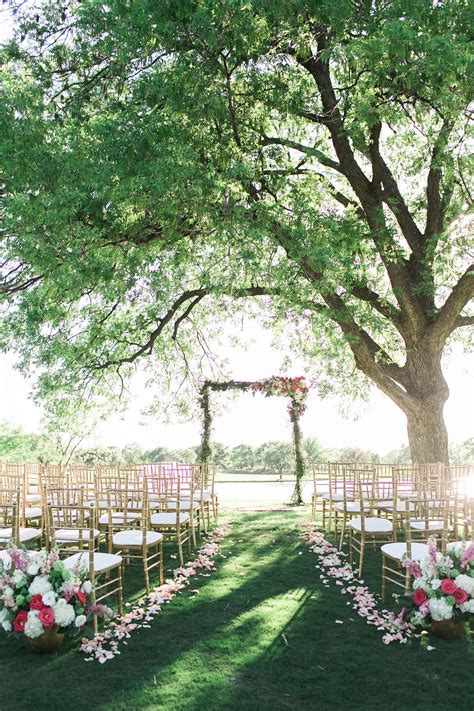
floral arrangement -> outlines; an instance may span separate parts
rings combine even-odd
[[[291,398],[291,402],[288,408],[290,413],[294,413],[298,417],[302,415],[306,408],[306,401],[309,389],[305,382],[303,376],[292,378],[287,378],[279,376],[272,376],[272,377],[252,384],[252,388],[255,392],[259,392],[267,396],[283,396]]]
[[[409,560],[404,561],[406,566],[414,578],[413,587],[415,592],[408,598],[404,598],[404,617],[415,625],[427,627],[434,621],[452,620],[458,622],[470,619],[474,614],[474,543],[460,542],[448,544],[446,555],[437,551],[434,541],[429,540],[429,555],[420,562]]]
[[[62,631],[72,630],[78,632],[82,630],[91,614],[108,614],[108,609],[99,605],[92,609],[90,597],[92,586],[85,568],[67,570],[55,551],[32,551],[20,548],[12,547],[0,553],[0,623],[4,631],[32,639],[37,638],[49,629],[55,626]]]

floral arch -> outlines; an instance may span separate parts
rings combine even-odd
[[[301,484],[305,471],[305,466],[302,445],[302,434],[299,420],[306,408],[306,399],[309,391],[303,376],[293,378],[278,376],[273,376],[269,378],[257,381],[239,381],[233,380],[221,382],[206,380],[200,389],[200,405],[202,409],[202,422],[201,461],[205,464],[211,462],[212,454],[211,436],[212,428],[212,418],[210,400],[211,392],[234,390],[239,390],[244,392],[261,393],[266,397],[275,396],[280,396],[289,398],[288,410],[292,426],[293,443],[294,449],[296,483],[293,498],[296,504],[303,504]]]

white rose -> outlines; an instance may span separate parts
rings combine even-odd
[[[55,592],[52,590],[43,595],[42,597],[42,601],[45,606],[52,607],[54,606],[57,600],[56,601],[56,596]]]
[[[75,618],[75,614],[73,606],[68,604],[64,598],[60,598],[54,607],[55,620],[60,627],[65,627],[69,625],[73,622]]]
[[[26,581],[26,577],[24,573],[20,570],[15,570],[12,577],[12,580],[15,585],[19,584],[17,583],[22,583]]]
[[[431,598],[429,602],[429,607],[431,615],[433,620],[438,621],[444,620],[452,618],[453,608],[445,599],[441,599]]]
[[[467,612],[473,614],[474,614],[474,599],[472,599],[462,604],[461,603],[460,607],[463,612]]]
[[[416,589],[421,589],[426,591],[430,588],[425,578],[421,577],[420,578],[416,578],[413,582],[413,587],[416,591]]]
[[[39,619],[37,611],[31,610],[28,614],[28,618],[25,625],[24,632],[27,637],[32,638],[36,638],[40,636],[44,631],[43,627]]]
[[[469,595],[474,596],[474,578],[465,574],[461,574],[456,577],[454,581],[458,587],[466,591]]]
[[[11,587],[7,586],[4,590],[3,592],[4,598],[12,598],[14,594],[14,590]]]
[[[27,568],[27,574],[31,576],[35,576],[38,574],[40,567],[37,562],[32,562]]]
[[[0,560],[3,565],[4,570],[8,570],[10,569],[12,564],[12,560],[11,557],[7,551],[3,550],[4,551],[0,551]]]
[[[13,631],[12,630],[12,625],[10,621],[8,620],[3,620],[1,624],[3,629],[7,632]]]
[[[431,588],[434,590],[438,589],[441,585],[442,581],[440,579],[434,578],[431,582]]]
[[[85,623],[86,623],[87,619],[85,615],[78,615],[75,620],[75,626],[78,628],[82,627]]]
[[[82,587],[82,591],[86,594],[90,594],[92,590],[92,584],[90,580],[86,580],[83,584]]]
[[[37,576],[30,585],[28,590],[31,595],[37,595],[35,594],[43,595],[51,590],[52,586],[49,580],[41,576]]]

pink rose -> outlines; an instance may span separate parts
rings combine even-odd
[[[53,609],[50,607],[43,607],[39,612],[39,619],[44,628],[48,628],[52,627],[55,623],[55,618]]]
[[[13,627],[16,632],[23,633],[26,622],[28,618],[28,613],[25,611],[20,611],[12,623]]]
[[[30,609],[35,610],[39,610],[43,609],[44,605],[41,594],[36,594],[38,595],[33,596],[30,601],[29,604]]]
[[[453,594],[455,601],[456,604],[462,604],[467,601],[468,597],[468,595],[466,591],[460,588],[457,588],[454,592]]]
[[[421,589],[417,589],[414,593],[413,597],[414,603],[418,606],[425,602],[427,598],[427,595],[425,591]]]
[[[456,585],[453,580],[449,579],[444,579],[441,584],[441,591],[446,595],[454,595],[455,591],[458,589]]]

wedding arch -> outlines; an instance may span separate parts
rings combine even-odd
[[[301,484],[305,471],[305,466],[302,445],[302,434],[299,420],[306,408],[306,399],[309,391],[303,376],[293,378],[277,376],[273,376],[269,378],[257,381],[243,381],[231,380],[222,382],[206,380],[200,390],[200,404],[202,411],[201,461],[205,464],[210,462],[212,458],[212,446],[211,442],[212,424],[212,417],[210,400],[211,392],[220,392],[230,390],[239,390],[244,392],[261,393],[266,397],[275,396],[281,396],[289,398],[288,410],[292,426],[296,479],[293,497],[296,504],[303,504]]]

